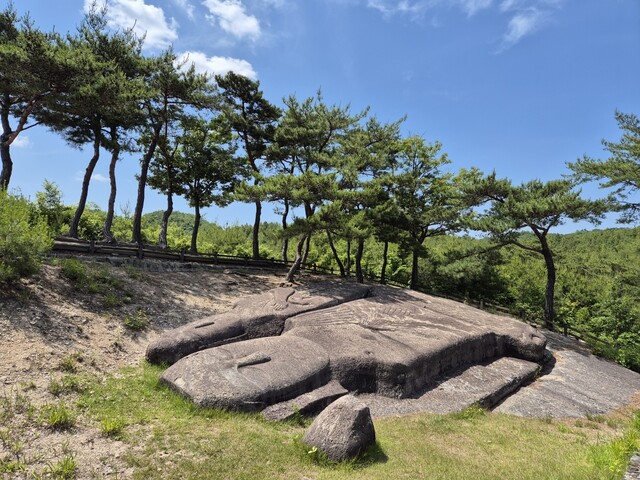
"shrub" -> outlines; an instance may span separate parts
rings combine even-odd
[[[73,212],[62,204],[62,195],[58,187],[55,182],[51,182],[45,179],[43,183],[43,191],[36,193],[36,208],[38,212],[46,221],[52,233],[57,234],[62,233],[64,229],[68,227]]]
[[[71,281],[74,285],[81,286],[86,284],[88,280],[87,270],[85,264],[79,260],[74,258],[69,258],[60,260],[61,271],[61,275]]]
[[[0,283],[12,283],[23,277],[33,275],[39,271],[44,254],[52,247],[52,241],[46,221],[40,217],[30,203],[23,197],[8,194],[6,191],[0,190]]]

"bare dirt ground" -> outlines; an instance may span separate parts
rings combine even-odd
[[[143,267],[117,267],[103,262],[93,265],[111,278],[116,278],[120,286],[115,292],[86,293],[82,286],[67,279],[61,274],[61,267],[50,261],[45,264],[40,274],[22,282],[17,288],[0,290],[0,466],[13,463],[16,473],[0,473],[5,478],[49,478],[62,458],[72,456],[78,466],[77,478],[127,478],[130,474],[121,458],[127,447],[121,442],[105,437],[92,419],[79,417],[70,431],[63,433],[52,430],[37,417],[44,405],[58,404],[60,397],[52,394],[52,383],[59,382],[70,370],[77,374],[103,377],[117,373],[121,367],[141,363],[148,342],[163,331],[202,317],[230,309],[237,298],[278,286],[283,281],[284,273],[236,268],[208,267],[189,270],[153,271],[161,265],[148,260]],[[127,316],[138,314],[148,320],[148,328],[138,332],[125,327],[123,321]],[[65,394],[64,400],[68,405],[75,399]]]

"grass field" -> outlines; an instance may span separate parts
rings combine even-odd
[[[305,427],[299,423],[268,423],[257,415],[232,413],[211,409],[199,409],[158,383],[161,368],[145,365],[127,369],[103,382],[90,384],[77,403],[78,412],[91,418],[104,435],[118,438],[130,446],[125,462],[134,467],[134,478],[289,479],[555,479],[621,479],[630,454],[640,446],[640,412],[573,420],[527,419],[485,412],[474,408],[457,414],[445,415],[426,414],[374,420],[378,442],[361,458],[350,463],[330,464],[300,442]]]

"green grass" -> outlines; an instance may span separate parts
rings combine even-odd
[[[81,352],[77,352],[66,356],[61,359],[57,367],[58,370],[69,373],[76,373],[78,369],[78,363],[82,363],[84,360],[83,354]]]
[[[48,386],[48,391],[55,396],[72,393],[80,393],[85,390],[86,382],[84,379],[77,375],[69,374],[71,375],[66,375],[59,379],[52,379]]]
[[[63,480],[67,480],[74,479],[76,475],[77,464],[73,455],[67,455],[54,464],[48,465],[45,469],[45,473],[49,476],[56,479]]]
[[[68,430],[72,428],[75,423],[75,416],[73,412],[64,402],[61,401],[57,404],[46,404],[41,407],[41,419],[46,426],[53,430]]]
[[[98,265],[91,263],[87,263],[75,258],[69,258],[65,259],[61,259],[56,262],[60,267],[60,275],[69,281],[76,291],[87,293],[101,295],[103,306],[107,308],[114,308],[131,302],[131,295],[127,289],[125,280],[118,275],[114,274],[114,269],[105,265]]]
[[[292,422],[272,424],[257,415],[233,413],[212,409],[199,409],[158,382],[162,368],[146,365],[125,369],[113,378],[91,385],[81,397],[79,407],[98,422],[112,421],[117,423],[117,436],[130,445],[127,461],[135,470],[134,478],[185,478],[281,479],[298,478],[323,479],[508,479],[619,479],[632,447],[639,448],[640,420],[624,419],[617,422],[618,431],[608,430],[604,421],[599,430],[549,419],[526,419],[487,412],[474,407],[456,415],[420,415],[374,420],[378,442],[359,460],[339,464],[323,461],[322,456],[303,445],[300,440],[305,428]],[[167,462],[165,452],[169,452],[171,461]]]
[[[124,430],[125,424],[122,419],[114,418],[106,418],[101,420],[100,425],[101,430],[104,436],[108,437],[117,438],[121,438]]]
[[[124,317],[123,322],[124,326],[130,330],[135,331],[141,331],[147,328],[149,324],[149,320],[145,310],[139,309],[134,312],[128,314]]]

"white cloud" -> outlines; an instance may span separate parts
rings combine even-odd
[[[198,73],[206,73],[211,75],[220,74],[224,74],[230,71],[240,74],[252,79],[256,79],[257,75],[250,63],[245,60],[227,57],[222,57],[218,56],[208,57],[203,52],[185,52],[178,57],[178,62],[182,63],[186,61],[185,65],[189,67],[192,63]]]
[[[487,9],[493,6],[495,0],[393,0],[367,0],[367,6],[376,10],[387,16],[398,14],[403,14],[418,17],[427,11],[439,6],[452,7],[457,7],[463,10],[468,16],[472,16],[483,9]]]
[[[163,9],[152,5],[147,5],[144,0],[109,0],[107,4],[107,14],[108,24],[112,27],[124,29],[133,27],[135,33],[140,36],[145,35],[145,47],[151,49],[160,49],[168,47],[178,38],[177,31],[178,25],[174,18],[167,22]],[[84,0],[84,10],[89,12],[94,0]]]
[[[183,9],[189,18],[193,20],[194,19],[194,15],[195,7],[187,0],[172,0],[174,4]]]
[[[567,0],[359,0],[361,4],[366,1],[366,6],[378,11],[387,17],[395,15],[407,15],[417,19],[422,18],[427,11],[435,12],[431,25],[436,28],[438,24],[437,11],[446,8],[456,8],[462,10],[469,18],[484,10],[505,15],[509,18],[507,28],[502,37],[499,53],[518,43],[521,39],[538,31]],[[332,0],[333,1],[350,1],[357,2],[358,0]]]
[[[12,143],[11,146],[17,148],[25,148],[30,146],[31,145],[29,137],[23,134],[21,134],[16,137]]]
[[[91,176],[91,180],[103,183],[105,183],[109,182],[109,178],[101,174],[94,174]]]
[[[439,2],[433,0],[429,1],[416,1],[412,2],[407,0],[367,0],[367,7],[380,11],[383,15],[388,16],[396,14],[408,14],[414,16],[419,15],[434,5]]]
[[[261,28],[259,22],[256,17],[246,13],[244,5],[238,0],[203,0],[203,5],[205,5],[211,14],[206,16],[212,23],[216,23],[225,31],[240,39],[247,38],[255,40],[261,36]]]
[[[525,11],[520,12],[513,16],[509,22],[507,31],[504,35],[503,39],[506,47],[514,44],[520,41],[524,37],[532,33],[538,29],[546,17],[545,13],[533,8],[531,8]]]
[[[460,0],[460,5],[467,15],[470,17],[474,15],[480,11],[491,7],[493,3],[493,0]]]
[[[94,181],[102,183],[108,183],[110,179],[106,176],[98,173],[94,173],[91,177],[91,181]],[[73,177],[76,182],[81,182],[84,180],[84,176],[86,172],[83,170],[78,170],[77,172],[76,170],[74,177]]]
[[[500,10],[503,12],[509,11],[518,8],[522,7],[523,3],[524,3],[523,0],[503,0],[500,5]]]

